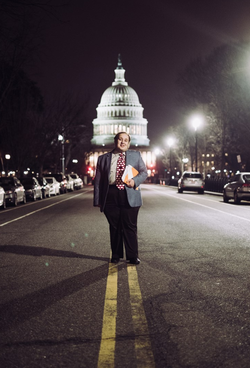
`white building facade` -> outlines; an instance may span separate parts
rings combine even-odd
[[[133,88],[131,88],[125,80],[125,70],[122,66],[120,55],[119,54],[117,67],[115,70],[115,79],[111,86],[104,91],[97,109],[97,117],[93,121],[93,137],[91,141],[92,147],[92,151],[89,156],[88,160],[89,160],[88,164],[95,169],[98,156],[111,150],[114,146],[114,136],[120,131],[127,132],[131,138],[131,143],[130,148],[140,151],[149,171],[148,174],[151,175],[152,168],[155,166],[156,159],[154,153],[150,152],[149,141],[147,134],[147,127],[148,121],[143,116],[143,108],[139,101],[138,95]]]

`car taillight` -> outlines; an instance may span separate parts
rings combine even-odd
[[[250,183],[245,183],[241,185],[243,186],[241,187],[250,187]]]

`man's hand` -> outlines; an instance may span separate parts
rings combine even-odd
[[[128,187],[133,188],[135,185],[135,183],[133,179],[131,179],[127,181],[126,184]]]

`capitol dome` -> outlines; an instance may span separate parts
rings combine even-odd
[[[142,106],[140,105],[138,96],[134,89],[128,86],[120,85],[115,85],[117,86],[112,86],[106,89],[106,90],[103,94],[99,106],[117,106],[121,105],[132,106]]]
[[[131,135],[131,146],[149,146],[149,140],[147,136],[147,120],[143,116],[143,108],[139,101],[139,98],[135,90],[129,86],[124,77],[125,71],[122,66],[121,59],[119,55],[117,68],[115,70],[115,79],[111,86],[106,89],[102,95],[100,102],[97,108],[97,118],[93,120],[94,133],[91,142],[93,146],[99,146],[114,145],[114,136],[120,131],[125,131]]]

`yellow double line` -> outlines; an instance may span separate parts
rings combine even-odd
[[[150,341],[148,326],[143,305],[142,297],[139,285],[138,276],[136,266],[130,265],[128,263],[127,268],[130,297],[131,308],[135,337],[135,348],[137,367],[144,368],[154,368],[155,364]],[[107,281],[104,309],[102,332],[98,363],[98,368],[115,367],[115,355],[116,333],[117,301],[117,291],[118,271],[118,267],[110,263]]]

